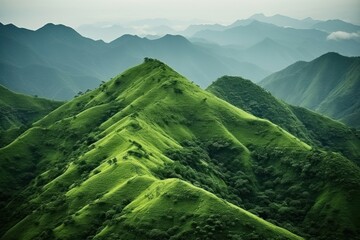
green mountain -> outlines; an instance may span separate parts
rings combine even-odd
[[[360,57],[345,57],[335,53],[328,53],[310,62],[299,62],[292,65],[279,72],[272,74],[259,83],[277,97],[282,99],[288,103],[308,108],[336,119],[354,127],[360,127],[360,102],[357,96],[360,90]]]
[[[313,148],[271,122],[253,116],[201,89],[161,62],[147,58],[143,64],[130,69],[94,90],[76,98],[50,113],[9,145],[0,149],[0,182],[2,206],[0,212],[3,217],[0,227],[1,239],[84,239],[89,238],[102,239],[301,239],[295,233],[304,237],[329,238],[357,238],[360,225],[358,202],[360,197],[360,168],[341,155]]]
[[[37,98],[15,93],[7,89],[0,85],[0,147],[5,145],[9,143],[13,140],[28,128],[32,123],[48,114],[50,112],[61,105],[61,102],[52,101],[45,99]]]
[[[293,106],[282,101],[274,97],[267,91],[250,81],[239,77],[224,76],[220,78],[207,88],[209,92],[239,108],[244,110],[258,117],[266,119],[276,124],[308,144],[315,147],[326,148],[332,151],[339,152],[359,165],[360,163],[360,132],[352,129],[341,123],[311,111],[305,108]]]

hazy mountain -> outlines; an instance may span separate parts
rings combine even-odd
[[[360,164],[360,153],[359,149],[360,143],[360,132],[352,129],[341,123],[301,107],[296,107],[288,104],[274,97],[267,91],[258,86],[249,80],[246,80],[240,77],[233,77],[225,76],[220,78],[207,88],[207,90],[222,99],[258,117],[267,119],[283,128],[292,134],[308,144],[316,147],[327,148],[333,151],[340,152],[344,155],[358,164]]]
[[[83,25],[76,28],[77,31],[84,36],[91,38],[95,40],[103,40],[109,42],[110,42],[122,35],[129,34],[136,34],[136,32],[134,29],[120,25],[100,24],[86,24],[88,25]]]
[[[280,70],[289,65],[296,62],[299,59],[307,58],[298,51],[294,50],[279,43],[269,38],[265,38],[265,39],[261,41],[241,52],[241,58],[245,59],[249,62],[257,65],[272,72],[276,70]]]
[[[225,46],[229,46],[243,50],[249,48],[249,54],[245,53],[236,59],[241,62],[241,57],[250,59],[250,62],[264,68],[269,71],[278,71],[280,66],[284,67],[296,61],[303,60],[308,61],[326,53],[333,51],[348,56],[353,56],[360,55],[360,44],[355,35],[350,34],[336,33],[330,34],[323,31],[312,29],[299,29],[276,26],[272,24],[254,21],[249,24],[244,26],[238,26],[219,31],[209,30],[204,30],[196,33],[193,38],[202,39]],[[272,64],[268,62],[269,55],[261,52],[266,48],[265,52],[274,52],[273,47],[277,49],[281,48],[280,53],[275,53],[275,58]],[[259,49],[256,48],[258,44]]]
[[[166,25],[159,25],[151,26],[147,25],[135,26],[127,25],[121,26],[123,25],[96,24],[92,24],[94,25],[88,24],[90,25],[83,25],[75,29],[84,36],[97,40],[103,40],[107,42],[110,42],[116,39],[120,36],[128,34],[145,36],[150,35],[157,35],[162,36],[168,34],[177,34],[177,31]]]
[[[128,70],[96,89],[76,98],[50,113],[8,146],[0,149],[1,193],[2,204],[1,213],[2,218],[0,231],[3,239],[65,238],[78,239],[94,238],[113,239],[193,239],[206,237],[210,239],[237,239],[241,238],[262,239],[302,239],[294,234],[257,217],[250,212],[307,238],[353,238],[358,235],[359,223],[356,218],[359,214],[360,168],[341,155],[312,148],[273,123],[253,116],[201,89],[159,61],[146,58],[145,63]]]
[[[200,31],[205,30],[222,30],[226,28],[227,27],[219,24],[199,24],[197,25],[191,25],[185,29],[182,33],[185,36],[189,36],[189,37]]]
[[[359,116],[360,102],[357,96],[360,90],[360,57],[345,57],[335,53],[328,53],[310,62],[298,62],[288,67],[283,70],[273,74],[263,80],[260,84],[266,89],[276,96],[291,104],[305,107],[339,120],[351,126],[360,127]]]
[[[18,28],[12,25],[1,26],[0,31],[1,40],[0,51],[0,63],[3,70],[0,74],[0,83],[13,90],[33,95],[37,95],[55,99],[69,99],[80,91],[96,88],[101,80],[106,80],[129,67],[140,62],[146,56],[158,58],[168,62],[203,87],[208,86],[211,80],[225,74],[240,74],[250,78],[260,80],[270,73],[245,61],[238,61],[228,56],[219,55],[200,46],[193,44],[183,37],[169,35],[153,40],[130,35],[125,35],[109,43],[101,41],[96,41],[83,37],[71,28],[61,25],[49,24],[35,31]]]
[[[12,25],[5,25],[0,27],[0,35],[2,38],[0,48],[1,57],[0,62],[2,70],[0,76],[0,83],[13,90],[33,95],[37,95],[54,99],[67,99],[75,95],[77,92],[98,86],[99,82],[103,75],[97,73],[93,70],[96,65],[92,60],[101,47],[103,43],[84,38],[70,28],[60,25],[49,24],[36,31],[32,31],[18,28]]]
[[[255,20],[261,22],[268,23],[283,27],[290,27],[300,29],[309,29],[314,27],[312,26],[322,21],[311,19],[313,18],[307,18],[300,20],[286,16],[278,14],[271,16],[264,16],[266,15],[259,13],[261,14],[256,14],[247,19],[243,20],[239,20],[234,23],[231,25],[232,27],[242,25],[247,22]]]
[[[360,30],[360,26],[359,26],[349,23],[339,20],[326,20],[328,21],[323,21],[313,25],[313,28],[323,30],[330,33],[333,32],[339,31],[350,32],[359,32]]]

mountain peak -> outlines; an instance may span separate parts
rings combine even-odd
[[[142,38],[137,35],[125,34],[116,39],[109,43],[112,45],[120,45],[130,43],[138,43],[143,41],[147,41],[149,39],[145,38]]]
[[[63,37],[67,35],[80,36],[81,36],[80,34],[70,27],[66,26],[62,24],[47,23],[47,24],[40,28],[36,30],[36,32],[41,33],[53,34],[58,35]]]
[[[166,35],[158,39],[158,40],[163,41],[168,41],[175,42],[190,43],[184,36],[180,35],[178,35],[166,34]]]

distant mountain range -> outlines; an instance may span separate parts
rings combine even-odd
[[[152,36],[148,38],[142,38],[135,35],[124,35],[109,43],[93,40],[82,36],[74,30],[64,25],[48,24],[35,31],[19,28],[11,24],[7,25],[0,24],[0,83],[10,89],[15,91],[38,96],[61,100],[69,99],[78,93],[94,88],[118,73],[133,65],[141,62],[144,57],[153,57],[169,63],[177,70],[205,89],[213,80],[224,75],[238,75],[257,82],[272,73],[280,70],[300,60],[308,61],[328,52],[337,52],[346,56],[353,56],[360,55],[360,36],[357,32],[360,27],[339,20],[321,21],[310,19],[298,20],[279,15],[269,17],[259,14],[244,20],[240,20],[228,26],[216,24],[212,25],[197,25],[191,26],[181,34],[188,35],[189,31],[193,33],[189,40],[179,35],[166,35],[162,37]],[[163,21],[153,21],[152,28]]]
[[[359,233],[360,168],[340,153],[333,153],[331,144],[328,150],[309,145],[272,122],[252,115],[200,88],[160,61],[146,58],[143,64],[133,67],[95,89],[67,102],[38,121],[10,144],[0,149],[0,239],[9,239],[190,239],[356,239]],[[244,97],[249,108],[256,111],[257,106],[281,106],[286,110],[288,106],[273,98],[249,82],[241,81],[240,86],[244,88],[238,99]],[[225,78],[212,85],[211,89],[230,84],[224,90],[238,86]],[[294,129],[312,129],[308,126],[296,126],[298,119],[293,118]],[[285,127],[288,116],[299,116],[290,110],[284,113]],[[317,115],[315,119],[327,126],[327,120]],[[230,91],[228,96],[230,100],[236,100],[235,91]],[[340,124],[346,133],[347,128]],[[262,100],[274,102],[269,104]]]
[[[168,62],[174,66],[177,70],[182,72],[203,87],[209,85],[211,80],[226,74],[240,75],[260,80],[270,73],[248,62],[241,62],[227,56],[217,54],[203,47],[193,44],[181,36],[167,35],[159,39],[151,40],[131,35],[125,35],[108,44],[101,41],[96,41],[83,37],[71,28],[61,25],[49,24],[35,31],[19,28],[13,25],[0,25],[1,42],[0,47],[0,83],[12,90],[29,94],[55,99],[69,99],[79,92],[95,88],[102,80],[106,80],[129,67],[142,61],[143,57],[154,57]]]
[[[194,34],[192,39],[195,41],[205,41],[230,47],[237,49],[235,58],[239,61],[247,61],[257,65],[269,71],[277,71],[299,60],[310,60],[328,52],[336,52],[348,56],[355,56],[360,55],[360,35],[353,33],[340,32],[330,33],[316,29],[298,29],[286,27],[282,27],[267,23],[265,23],[255,20],[246,25],[239,25],[221,30],[203,30]]]
[[[291,104],[308,108],[343,122],[350,126],[360,128],[360,100],[358,96],[360,91],[360,57],[345,57],[335,53],[328,53],[310,62],[298,62],[288,67],[283,70],[273,74],[264,79],[259,84],[276,96]]]

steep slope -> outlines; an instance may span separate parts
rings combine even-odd
[[[32,123],[41,118],[62,104],[61,102],[52,101],[35,97],[26,96],[12,92],[0,85],[0,147],[1,147],[9,143],[29,127]]]
[[[358,131],[351,129],[343,124],[301,107],[297,107],[287,104],[282,101],[277,99],[268,92],[250,81],[239,77],[224,76],[216,81],[206,89],[221,99],[222,99],[258,117],[267,119],[288,131],[310,145],[322,148],[324,147],[340,153],[360,165],[360,134]]]
[[[306,144],[270,122],[253,116],[225,102],[202,90],[159,61],[146,59],[144,64],[132,68],[96,89],[76,98],[57,109],[38,122],[10,145],[0,149],[1,198],[4,202],[0,215],[5,216],[1,224],[2,239],[62,238],[128,239],[193,239],[206,237],[210,239],[279,239],[284,238],[297,239],[296,235],[262,220],[239,207],[249,210],[259,216],[305,236],[349,238],[356,236],[360,225],[358,202],[360,194],[359,168],[341,155],[313,150]]]
[[[291,104],[297,105],[311,109],[341,121],[351,126],[356,127],[360,127],[360,120],[359,116],[360,102],[357,95],[360,90],[360,57],[345,57],[335,53],[328,53],[310,62],[302,62],[296,63],[288,67],[283,70],[273,74],[263,80],[260,84],[262,86],[276,96]]]
[[[168,179],[160,180],[158,173],[164,165],[174,163],[163,153],[168,149],[181,149],[180,142],[186,139],[201,138],[205,140],[222,135],[231,142],[234,156],[241,158],[244,172],[249,167],[250,153],[243,144],[247,144],[255,135],[245,129],[248,124],[255,124],[255,129],[269,131],[269,136],[262,138],[271,145],[282,142],[284,146],[306,148],[307,146],[287,133],[275,139],[270,134],[282,133],[277,127],[266,121],[258,119],[219,100],[189,82],[162,63],[147,59],[145,63],[124,73],[98,89],[77,98],[56,110],[37,123],[9,146],[0,149],[1,161],[1,190],[3,200],[10,196],[3,196],[27,185],[32,176],[21,177],[31,171],[36,177],[21,194],[21,198],[14,198],[2,211],[2,216],[8,216],[2,223],[3,239],[31,239],[35,237],[46,238],[85,238],[91,236],[108,239],[112,238],[131,239],[135,237],[142,239],[166,239],[169,234],[181,239],[207,235],[211,238],[236,238],[251,234],[265,238],[286,238],[295,239],[299,237],[283,229],[277,227],[197,187],[178,179]],[[227,131],[235,127],[244,131],[232,134]],[[211,180],[225,186],[217,175]],[[208,124],[212,125],[213,133],[208,131]],[[203,161],[203,167],[212,163]],[[226,121],[219,116],[228,116]],[[223,109],[223,113],[217,113],[219,109]],[[16,169],[10,166],[15,163]]]

